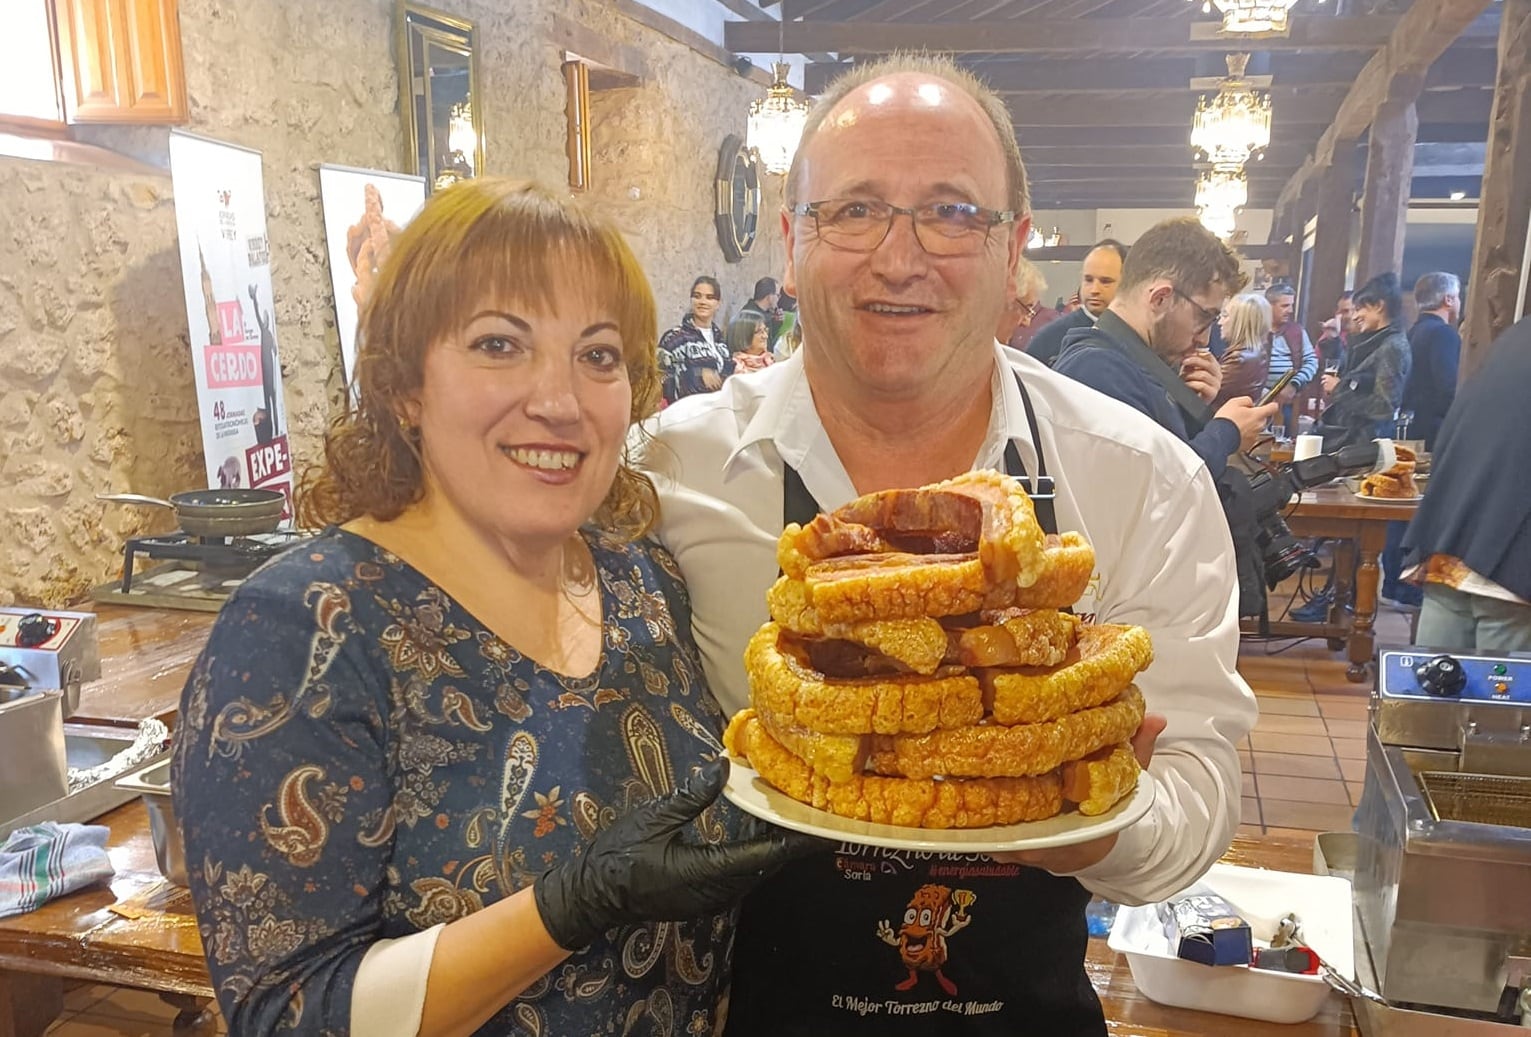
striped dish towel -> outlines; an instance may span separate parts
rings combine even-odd
[[[31,911],[52,899],[112,877],[115,873],[106,849],[108,829],[103,826],[47,822],[15,830],[0,848],[0,918]]]

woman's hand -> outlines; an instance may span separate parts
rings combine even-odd
[[[717,911],[735,902],[785,862],[827,847],[824,842],[781,829],[741,842],[711,845],[682,842],[678,834],[719,797],[727,775],[727,761],[721,759],[696,770],[679,790],[645,803],[596,836],[579,856],[555,865],[534,884],[536,904],[547,931],[558,945],[570,951],[588,945],[611,926],[654,920],[685,920]]]
[[[1322,382],[1323,390],[1326,395],[1332,395],[1334,392],[1339,382],[1338,376],[1333,374],[1325,373],[1322,377]]]
[[[722,388],[722,379],[719,373],[715,370],[711,368],[702,368],[700,372],[701,381],[703,386],[706,391],[716,391]]]

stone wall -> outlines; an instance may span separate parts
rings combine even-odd
[[[151,169],[0,158],[0,484],[0,603],[67,604],[119,572],[122,538],[169,524],[165,515],[96,502],[96,493],[126,490],[161,495],[202,485],[202,462],[168,174]],[[339,353],[318,195],[317,165],[327,162],[367,168],[401,169],[403,136],[397,112],[392,0],[264,0],[257,4],[181,0],[180,15],[193,132],[262,150],[277,324],[293,450],[299,468],[316,458],[322,431],[340,396]],[[756,277],[779,274],[783,255],[774,218],[744,264],[725,264],[712,228],[713,184],[719,146],[728,133],[743,133],[747,104],[763,90],[723,66],[594,0],[435,0],[432,6],[478,22],[488,172],[566,183],[564,95],[557,19],[567,19],[619,47],[638,48],[650,72],[641,84],[597,96],[591,203],[621,223],[651,278],[664,328],[684,311],[691,278],[704,271],[722,279],[727,313],[745,301]],[[80,136],[157,166],[165,165],[165,130],[95,128]]]

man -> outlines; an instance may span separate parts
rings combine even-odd
[[[1283,420],[1289,435],[1296,436],[1295,414],[1290,404],[1319,374],[1318,355],[1305,331],[1295,319],[1295,292],[1290,284],[1278,283],[1267,288],[1266,297],[1272,308],[1272,336],[1266,388],[1272,387],[1296,365],[1298,373],[1276,398],[1282,406]]]
[[[1216,480],[1226,467],[1229,454],[1251,447],[1278,405],[1255,406],[1247,395],[1230,398],[1209,421],[1206,404],[1218,395],[1222,368],[1206,349],[1210,328],[1217,320],[1223,301],[1246,282],[1237,254],[1192,216],[1157,223],[1138,239],[1124,265],[1120,288],[1111,305],[1093,327],[1070,332],[1054,369],[1141,411],[1193,448]]]
[[[1057,526],[1082,531],[1097,551],[1097,578],[1076,611],[1093,620],[1142,624],[1155,638],[1156,663],[1138,679],[1152,714],[1133,741],[1158,791],[1150,814],[1114,837],[1008,858],[876,850],[849,844],[780,873],[744,905],[735,945],[730,1037],[927,1037],[1030,1033],[1061,1037],[1104,1037],[1103,1014],[1081,965],[1087,942],[1084,909],[1092,890],[1122,902],[1156,901],[1185,887],[1221,855],[1238,823],[1240,772],[1234,743],[1252,727],[1254,698],[1237,674],[1232,547],[1211,480],[1194,455],[1150,420],[999,344],[993,336],[1029,226],[1026,179],[1008,111],[995,94],[945,58],[918,54],[861,65],[826,91],[810,116],[785,187],[786,286],[798,296],[806,333],[799,353],[761,373],[664,411],[652,428],[660,444],[647,458],[661,495],[660,537],[688,579],[692,625],[710,684],[727,713],[748,705],[748,685],[741,661],[746,642],[768,615],[763,596],[777,575],[776,544],[785,521],[840,506],[862,492],[924,485],[977,467],[1013,470],[1007,452],[1029,473],[1057,476]],[[878,922],[906,909],[922,886],[954,882],[976,895],[970,918],[942,967],[964,1013],[936,1009],[945,994],[896,988],[906,975],[878,936]]]
[[[1435,271],[1419,278],[1413,290],[1420,317],[1409,333],[1411,362],[1400,409],[1414,414],[1408,438],[1424,440],[1425,451],[1433,451],[1435,438],[1456,395],[1461,342],[1456,326],[1460,310],[1461,284],[1456,274]]]
[[[1424,580],[1424,600],[1415,641],[1420,645],[1482,653],[1531,651],[1531,481],[1508,474],[1508,469],[1531,452],[1531,424],[1524,419],[1525,388],[1531,384],[1531,318],[1524,318],[1503,333],[1490,348],[1482,366],[1462,388],[1439,431],[1433,476],[1405,539],[1405,565],[1418,566],[1413,578]]]
[[[780,287],[776,279],[764,277],[755,282],[753,298],[740,309],[738,317],[752,316],[766,322],[768,330],[768,341],[775,344],[782,321],[782,313],[778,307]]]
[[[1337,370],[1342,364],[1346,354],[1354,309],[1352,290],[1345,290],[1341,295],[1336,307],[1334,316],[1323,323],[1321,336],[1316,346],[1324,370]]]
[[[1065,337],[1070,331],[1093,326],[1115,297],[1127,251],[1125,246],[1113,239],[1105,239],[1092,248],[1084,260],[1078,294],[1079,308],[1041,328],[1031,340],[1027,353],[1050,366],[1055,363]]]

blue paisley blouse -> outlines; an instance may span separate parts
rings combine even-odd
[[[183,692],[173,777],[199,925],[218,998],[232,1034],[345,1034],[356,969],[371,943],[458,919],[522,888],[634,805],[675,787],[693,764],[720,752],[720,710],[707,687],[690,633],[689,603],[673,558],[653,543],[616,544],[587,533],[597,567],[604,628],[603,662],[588,678],[563,677],[518,654],[418,571],[364,538],[334,528],[266,565],[229,598]],[[618,927],[541,979],[477,1032],[487,1035],[710,1034],[719,1028],[736,913],[687,921]],[[694,823],[688,837],[711,843],[740,837],[745,819],[721,799]]]

